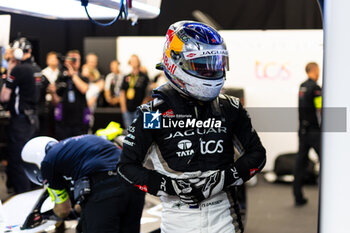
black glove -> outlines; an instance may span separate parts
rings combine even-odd
[[[225,187],[229,186],[234,185],[238,186],[243,184],[243,180],[239,175],[237,170],[235,166],[231,166],[231,167],[224,170],[224,174],[225,178],[224,187]]]
[[[235,167],[233,167],[223,170],[219,170],[204,178],[200,178],[196,181],[193,179],[189,179],[188,181],[190,184],[191,189],[187,188],[188,192],[183,191],[178,195],[183,202],[187,204],[191,204],[198,203],[198,204],[204,200],[218,193],[228,186],[233,185],[239,185],[243,184],[243,180],[238,176],[238,173]]]
[[[166,195],[178,195],[183,192],[185,192],[183,193],[189,192],[190,187],[190,183],[183,179],[173,179],[167,176],[161,174],[154,171],[153,170],[148,183],[148,191],[149,193],[157,196]]]
[[[189,205],[194,205],[200,202],[202,200],[198,200],[197,196],[201,196],[198,193],[198,188],[197,190],[193,185],[201,181],[200,180],[199,178],[192,178],[190,179],[173,179],[171,180],[172,186],[173,187],[176,194],[180,199],[183,202]]]
[[[231,167],[224,170],[218,170],[214,172],[210,175],[204,178],[175,179],[166,176],[153,171],[149,182],[148,189],[149,193],[157,196],[166,195],[175,195],[179,197],[181,201],[187,204],[197,204],[211,196],[216,194],[223,190],[223,188],[232,185],[240,185],[244,182],[238,175],[238,173],[235,167]]]
[[[199,178],[183,179],[174,179],[156,172],[152,171],[151,177],[149,182],[147,188],[148,193],[158,196],[167,195],[175,195],[179,197],[184,203],[189,204],[194,204],[199,202],[196,198],[196,194],[192,192],[197,192],[193,185],[199,182],[200,180]]]
[[[184,193],[184,197],[180,197],[181,200],[187,204],[193,204],[197,203],[198,204],[209,197],[214,195],[218,193],[223,190],[225,182],[225,171],[223,170],[219,170],[204,178],[200,178],[198,182],[192,182],[195,180],[191,179],[191,184],[192,190],[188,193]]]
[[[164,195],[163,191],[164,192],[169,195],[175,195],[179,197],[182,202],[189,205],[196,205],[201,202],[204,198],[199,188],[198,190],[194,185],[198,183],[203,179],[196,178],[186,179],[172,179],[168,177],[164,176],[162,178],[163,181],[160,186],[160,190],[157,193],[158,197],[160,195]]]

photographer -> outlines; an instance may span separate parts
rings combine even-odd
[[[88,89],[88,79],[82,76],[79,71],[81,60],[80,52],[76,50],[71,50],[66,55],[64,63],[64,69],[61,75],[57,79],[55,85],[50,85],[49,90],[52,95],[52,100],[55,105],[55,135],[58,140],[87,133],[90,115],[85,96]]]
[[[34,62],[31,54],[32,50],[32,44],[25,38],[20,38],[13,42],[12,51],[8,50],[12,54],[8,56],[8,68],[6,82],[1,91],[1,102],[7,102],[10,113],[10,123],[8,129],[8,149],[9,155],[8,159],[7,174],[8,179],[7,182],[8,188],[13,187],[16,194],[28,191],[31,189],[31,185],[24,172],[23,167],[23,162],[20,155],[22,149],[25,143],[34,136],[38,129],[37,107],[40,83],[35,80],[40,80],[41,76],[40,69]]]

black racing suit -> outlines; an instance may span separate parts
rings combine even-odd
[[[321,136],[320,126],[317,114],[317,108],[320,108],[322,106],[316,106],[318,100],[320,103],[321,93],[321,89],[314,80],[308,79],[300,85],[299,92],[299,148],[298,155],[296,161],[294,173],[293,191],[296,202],[301,202],[303,199],[302,188],[305,171],[308,163],[308,153],[311,147],[315,150],[319,157],[320,154],[320,134]]]
[[[155,171],[164,175],[174,178],[187,178],[195,176],[202,177],[215,170],[222,170],[234,165],[240,177],[244,182],[264,167],[266,159],[265,151],[257,134],[252,127],[249,117],[237,98],[228,96],[220,96],[211,102],[200,103],[183,97],[168,84],[166,84],[154,91],[153,95],[156,99],[149,103],[140,107],[137,118],[128,129],[128,134],[124,141],[123,149],[119,165],[119,172],[124,179],[138,186],[143,190],[155,195],[159,194],[157,184],[153,184],[155,180]],[[227,226],[231,233],[234,220],[232,208],[232,199],[226,190],[204,201],[195,209],[184,204],[175,196],[160,196],[163,203],[163,215],[161,228],[166,232],[196,232],[202,227],[212,232],[222,232]],[[162,113],[161,120],[162,126],[158,129],[145,129],[150,122],[146,115],[158,111]],[[186,127],[174,126],[176,121],[193,122],[193,119],[207,121],[209,126],[201,128],[190,124]],[[190,224],[198,212],[208,212],[205,218],[210,218],[203,221],[214,221],[206,226],[202,225]],[[243,155],[238,160],[234,162],[234,147]],[[142,165],[148,157],[151,161],[151,169],[147,169]],[[182,214],[192,211],[190,215],[186,217]],[[180,222],[176,224],[175,218],[181,218]],[[215,220],[221,216],[221,220],[215,223]]]

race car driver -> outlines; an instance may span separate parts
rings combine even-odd
[[[81,206],[81,222],[82,232],[92,232],[96,233],[105,232],[123,232],[140,233],[140,220],[144,203],[144,193],[136,189],[132,186],[121,183],[120,179],[115,170],[115,163],[119,161],[120,149],[110,142],[100,137],[93,135],[80,135],[82,136],[71,137],[59,142],[51,137],[37,137],[32,139],[26,143],[22,151],[22,157],[25,162],[26,169],[26,173],[32,182],[39,184],[45,183],[48,187],[48,191],[52,199],[55,203],[54,212],[58,217],[63,218],[69,215],[72,209],[72,202],[78,202]],[[70,191],[72,182],[74,186],[74,194]]]
[[[219,94],[225,79],[225,73],[228,68],[228,52],[222,38],[215,29],[201,23],[189,21],[181,21],[171,25],[167,32],[163,55],[163,61],[158,67],[162,68],[168,80],[166,84],[153,91],[154,100],[138,108],[138,116],[128,129],[128,134],[125,139],[120,161],[118,165],[118,173],[128,182],[151,194],[160,196],[163,207],[161,227],[162,232],[243,232],[243,226],[237,215],[239,211],[234,202],[234,186],[241,185],[261,170],[265,166],[266,153],[257,134],[252,127],[250,119],[237,98]],[[243,155],[238,160],[234,161],[234,147]]]

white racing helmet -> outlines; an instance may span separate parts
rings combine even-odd
[[[45,156],[47,151],[54,145],[59,142],[55,139],[50,137],[43,136],[39,136],[41,137],[36,137],[28,141],[23,148],[21,154],[22,158],[24,162],[24,170],[28,178],[34,183],[38,185],[42,185],[43,181],[40,170],[41,164]]]
[[[225,44],[222,38],[216,30],[209,26],[202,23],[190,21],[181,21],[171,25],[168,30],[166,36],[166,40],[163,51],[163,62],[157,67],[164,70],[166,76],[169,80],[171,85],[177,90],[196,99],[203,101],[209,101],[215,99],[219,94],[223,86],[225,79],[225,72],[229,69],[228,62],[228,52]]]

